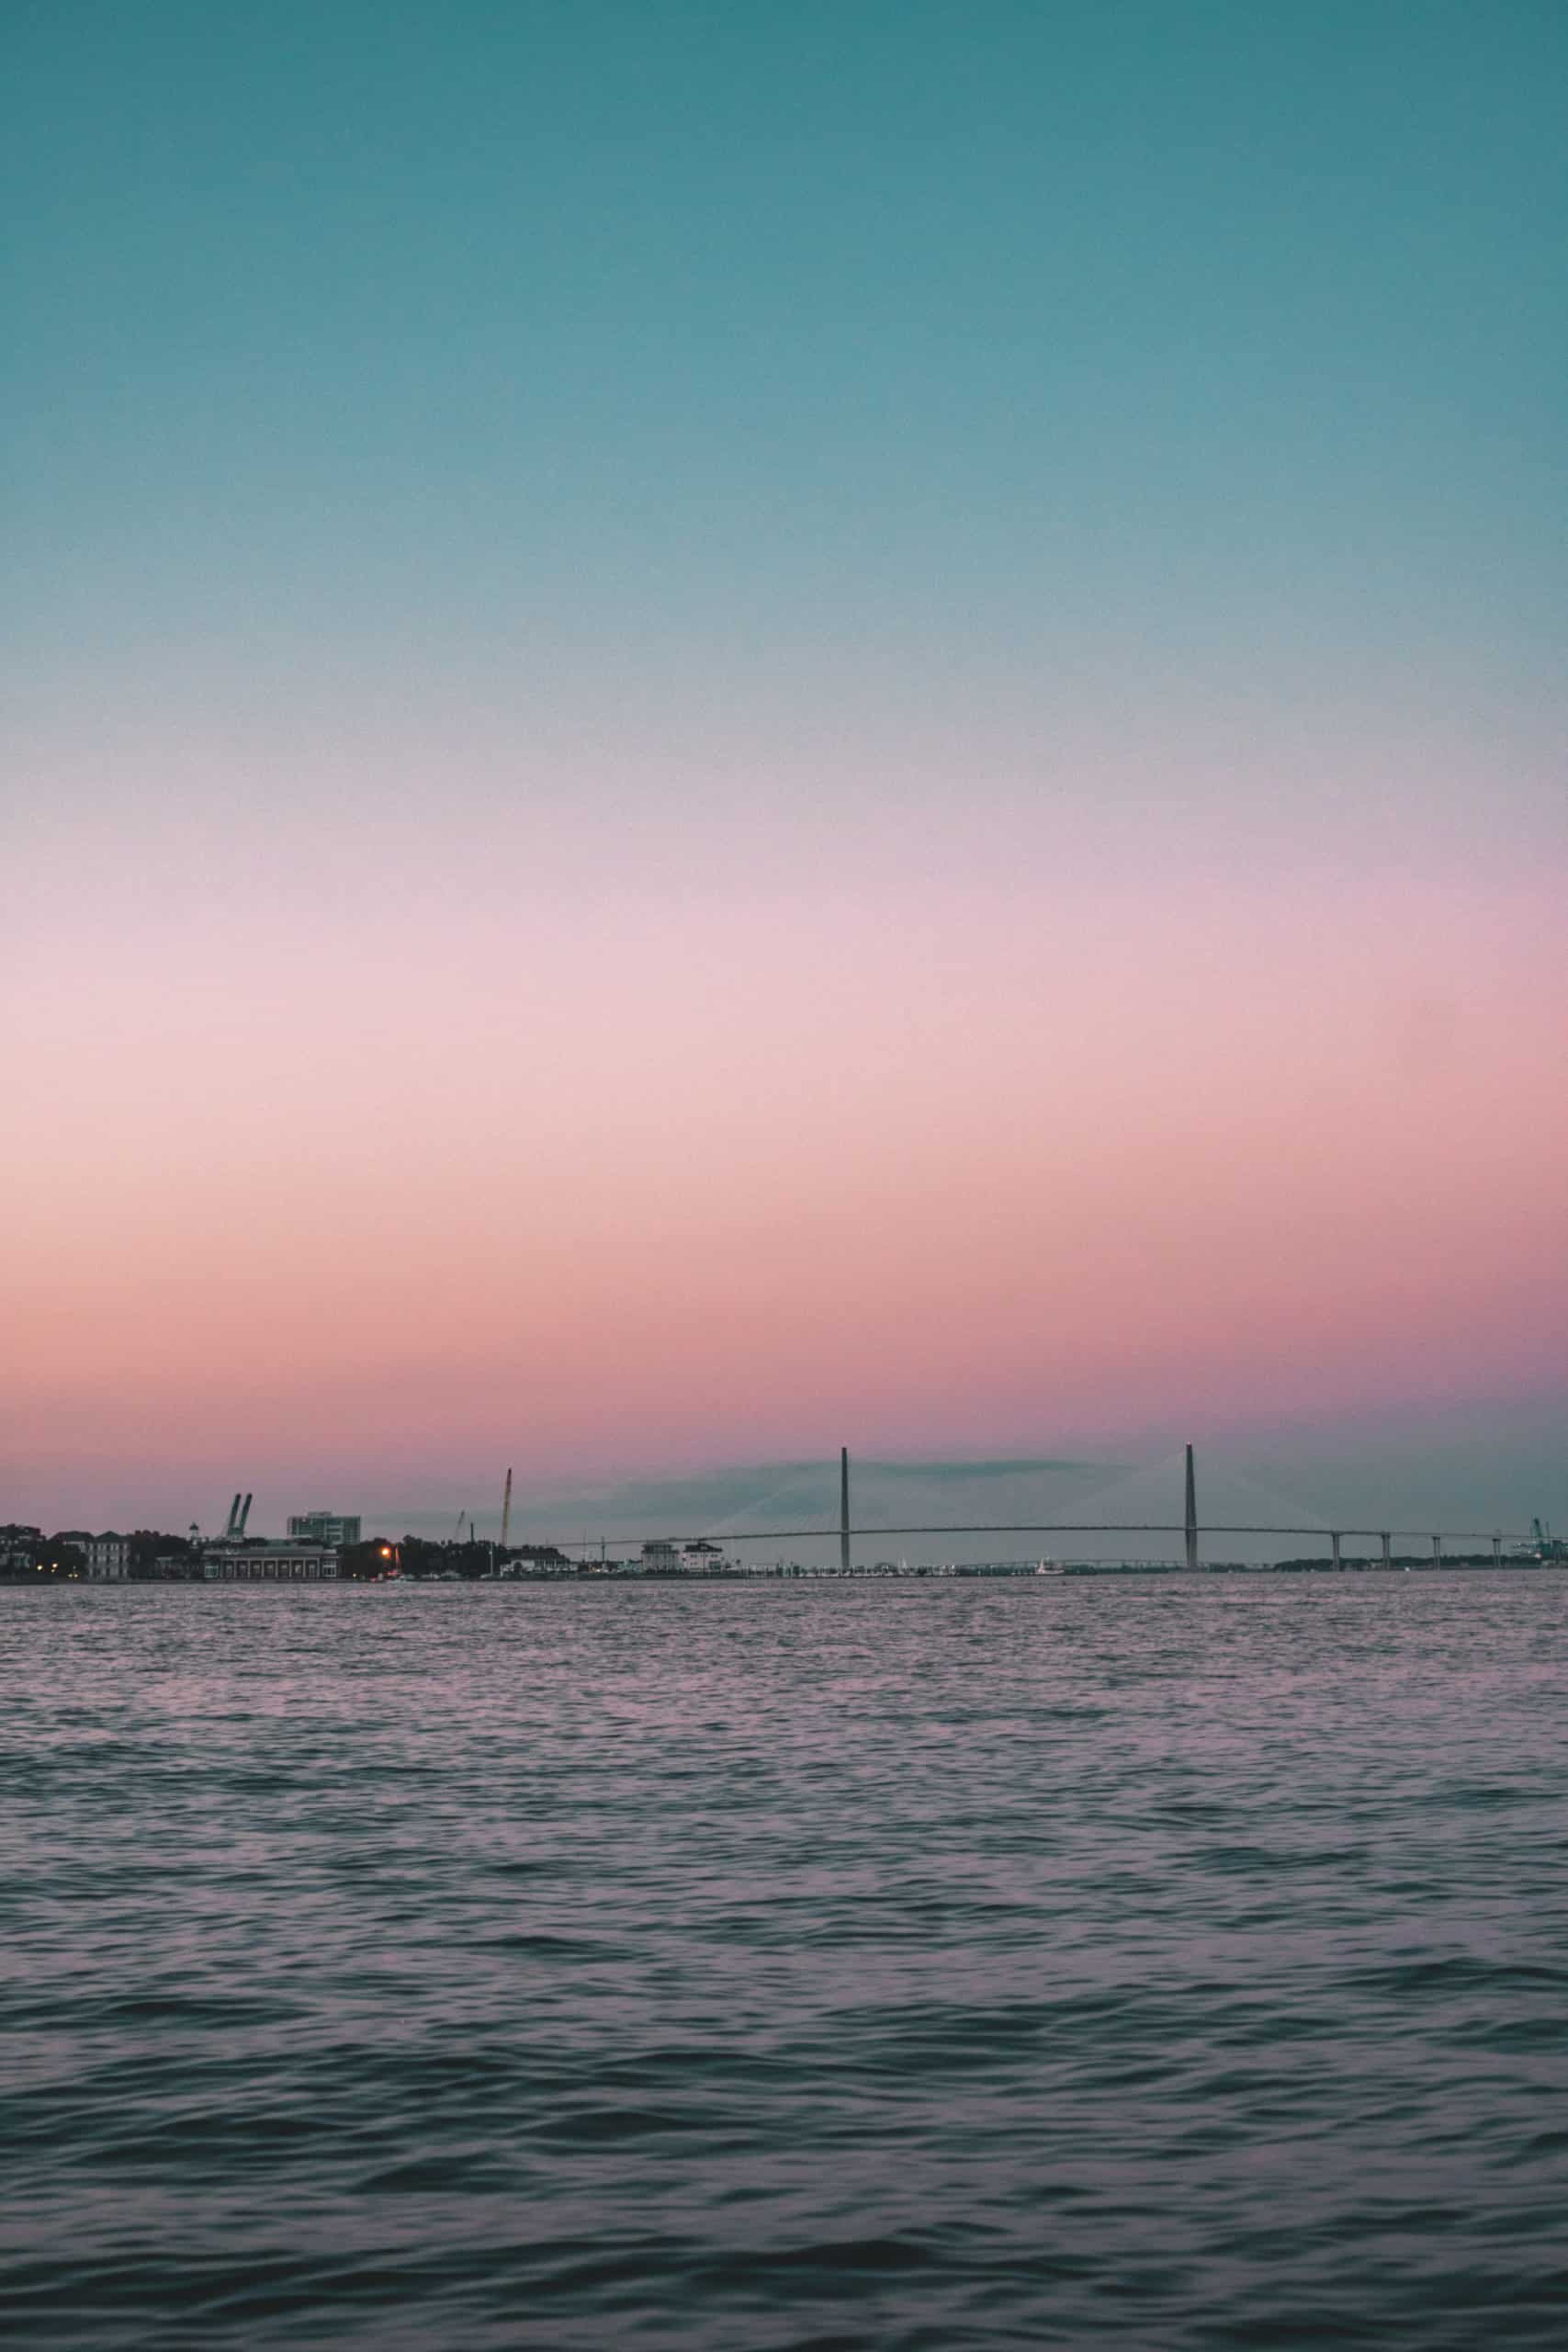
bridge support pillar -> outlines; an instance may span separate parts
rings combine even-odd
[[[1189,1443],[1185,1450],[1185,1566],[1190,1570],[1196,1570],[1199,1565],[1198,1536],[1194,1453],[1193,1447]]]
[[[848,1448],[840,1448],[840,1562],[841,1573],[847,1575],[851,1572],[850,1501],[850,1480]]]
[[[1441,1568],[1443,1564],[1442,1552],[1442,1539],[1440,1534],[1434,1534],[1431,1539],[1433,1550],[1433,1564],[1435,1568]]]
[[[1332,1565],[1335,1572],[1342,1572],[1342,1539],[1339,1532],[1331,1532]]]
[[[1494,1567],[1500,1567],[1502,1564],[1501,1555],[1501,1538],[1499,1534],[1494,1534],[1492,1540]]]
[[[1381,1534],[1382,1567],[1386,1570],[1391,1567],[1391,1534],[1385,1532]]]

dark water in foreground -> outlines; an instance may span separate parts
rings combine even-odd
[[[1568,2333],[1568,1580],[1549,1576],[743,1589],[0,1593],[0,2335],[29,2346],[765,2346],[1562,2345]]]

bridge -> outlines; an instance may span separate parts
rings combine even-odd
[[[1222,1536],[1328,1540],[1333,1568],[1342,1567],[1346,1537],[1360,1538],[1381,1546],[1381,1566],[1392,1567],[1394,1544],[1429,1545],[1434,1566],[1461,1547],[1490,1547],[1494,1565],[1501,1566],[1504,1543],[1522,1544],[1524,1537],[1495,1528],[1482,1531],[1417,1529],[1359,1526],[1348,1519],[1337,1527],[1275,1521],[1216,1521],[1201,1524],[1198,1512],[1194,1448],[1184,1449],[1185,1510],[1182,1521],[1142,1520],[931,1521],[857,1526],[852,1521],[850,1455],[841,1448],[839,1464],[839,1513],[837,1524],[809,1523],[728,1532],[723,1541],[741,1544],[838,1542],[840,1573],[854,1573],[854,1543],[912,1536],[1180,1536],[1186,1567],[1199,1569],[1203,1538]],[[712,1544],[717,1531],[711,1526],[686,1535],[634,1535],[547,1538],[564,1554],[604,1551],[612,1540],[621,1549],[656,1543],[682,1546]]]

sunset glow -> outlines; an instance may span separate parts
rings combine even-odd
[[[1156,30],[1131,57],[1078,11],[1059,107],[1048,12],[1006,12],[1014,57],[947,118],[944,41],[842,57],[768,31],[652,60],[656,101],[521,11],[513,31],[412,62],[398,40],[321,53],[313,99],[246,48],[181,58],[209,97],[197,123],[140,49],[137,109],[119,111],[117,51],[36,42],[57,106],[17,130],[39,188],[13,303],[12,406],[21,419],[7,821],[6,1468],[22,1514],[212,1510],[236,1480],[397,1507],[444,1478],[538,1477],[802,1453],[1138,1446],[1152,1433],[1316,1423],[1359,1410],[1564,1401],[1562,539],[1541,488],[1561,443],[1562,312],[1536,202],[1561,157],[1503,32],[1459,74],[1360,28],[1353,73],[1310,31],[1236,17],[1256,96],[1244,158],[1219,98],[1145,153],[1077,144],[1083,106],[1117,123],[1173,69]],[[1476,163],[1448,124],[1454,90],[1491,77],[1509,130]],[[894,76],[869,161],[840,74]],[[67,279],[97,322],[85,351],[58,310]],[[776,131],[810,125],[807,186]]]

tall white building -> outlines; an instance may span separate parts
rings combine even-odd
[[[361,1541],[362,1519],[357,1515],[344,1515],[321,1510],[288,1516],[288,1536],[294,1542],[337,1547],[357,1544]]]

